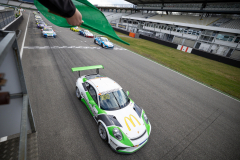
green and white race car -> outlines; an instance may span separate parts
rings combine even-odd
[[[72,72],[79,71],[79,77],[76,82],[76,94],[77,98],[81,100],[85,104],[98,125],[98,131],[101,139],[109,143],[109,144],[113,150],[119,153],[125,153],[129,154],[134,152],[141,148],[147,142],[150,135],[151,130],[151,126],[149,121],[143,109],[138,106],[128,97],[129,93],[127,90],[126,94],[118,83],[111,79],[107,77],[99,75],[99,68],[105,68],[101,65],[94,66],[89,66],[72,68]],[[80,76],[80,71],[87,70],[92,69],[97,69],[97,74],[86,75]]]

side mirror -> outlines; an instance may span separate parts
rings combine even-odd
[[[129,91],[126,91],[127,96],[129,96]]]
[[[92,99],[91,101],[90,99],[89,104],[94,105],[95,105],[95,103]]]

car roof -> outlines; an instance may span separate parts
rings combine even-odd
[[[91,79],[89,80],[94,86],[98,91],[99,93],[104,94],[118,90],[123,88],[118,84],[118,83],[107,77],[101,77],[99,78]]]

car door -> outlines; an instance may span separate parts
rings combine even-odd
[[[93,86],[89,84],[88,91],[91,97],[88,97],[89,102],[88,102],[90,109],[92,112],[95,118],[97,116],[98,112],[99,111],[95,108],[99,106],[98,105],[97,93]],[[95,102],[91,104],[90,100],[91,101]]]

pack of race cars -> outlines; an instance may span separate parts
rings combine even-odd
[[[109,41],[106,37],[100,36],[94,37],[94,36],[90,31],[85,29],[81,29],[80,27],[71,27],[70,30],[77,32],[81,35],[87,38],[94,38],[94,39],[94,43],[99,45],[103,48],[114,48],[114,47],[113,43]],[[37,28],[41,29],[42,35],[45,38],[51,37],[56,38],[57,34],[56,34],[55,30],[52,29],[52,26],[47,26],[47,25],[43,20],[39,14],[37,12],[33,12],[33,13],[35,16],[35,20],[37,24]]]
[[[35,12],[32,13],[35,15],[35,20],[37,24],[37,28],[41,29],[42,35],[45,39],[46,38],[51,37],[56,38],[57,34],[56,33],[52,28],[52,26],[47,26],[47,25],[43,20],[41,17],[42,16],[37,15],[39,14]]]

